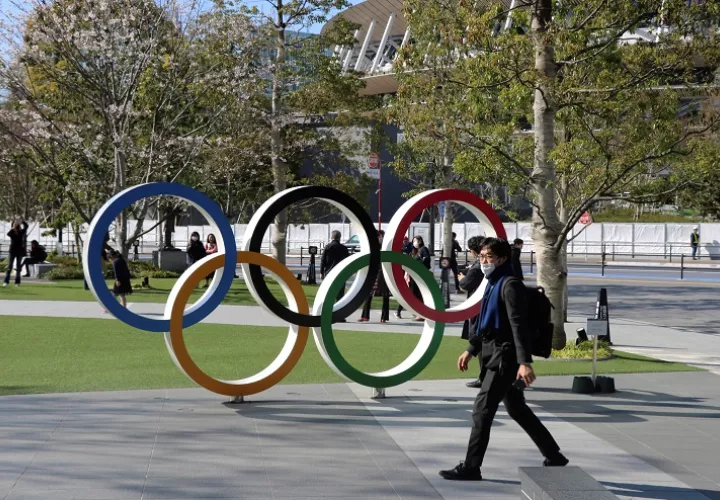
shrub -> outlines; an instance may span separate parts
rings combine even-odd
[[[43,276],[46,278],[53,281],[60,280],[73,280],[84,279],[83,269],[76,264],[75,266],[65,266],[61,265],[51,270]]]
[[[134,274],[134,277],[139,278],[144,278],[144,277],[161,279],[162,278],[177,278],[180,276],[178,273],[170,271],[158,269],[154,269],[152,270],[146,271],[138,274]]]
[[[4,272],[7,270],[8,260],[6,259],[2,259],[4,260],[0,260],[0,272]]]
[[[551,358],[568,359],[592,359],[593,353],[593,342],[591,339],[576,346],[574,341],[569,341],[563,349],[559,350],[553,350],[552,353]],[[597,354],[598,358],[604,358],[612,356],[612,350],[608,342],[602,342],[598,342],[598,350]]]
[[[59,255],[56,253],[50,253],[47,258],[47,261],[58,265],[64,267],[80,267],[77,259],[73,257],[63,255]]]

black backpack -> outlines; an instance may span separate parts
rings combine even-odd
[[[526,286],[526,292],[528,312],[528,322],[532,330],[532,334],[531,355],[545,358],[549,358],[552,351],[552,344],[554,327],[551,316],[553,307],[550,301],[547,297],[542,287],[530,287]]]

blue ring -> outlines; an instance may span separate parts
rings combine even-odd
[[[220,305],[230,289],[235,275],[237,248],[233,231],[220,207],[206,195],[187,186],[175,183],[147,183],[128,188],[110,199],[97,213],[90,227],[90,233],[86,249],[84,263],[85,274],[98,300],[118,319],[131,326],[142,330],[154,332],[169,332],[169,320],[148,318],[134,313],[121,306],[107,287],[100,262],[104,239],[110,225],[121,211],[135,202],[148,197],[162,195],[174,196],[189,201],[208,214],[219,230],[226,257],[220,280],[216,289],[200,307],[184,316],[183,327],[187,328],[198,323],[207,317]]]

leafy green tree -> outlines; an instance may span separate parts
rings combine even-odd
[[[352,126],[366,126],[370,119],[362,114],[371,111],[376,105],[375,99],[358,96],[363,83],[355,73],[344,74],[338,61],[332,56],[331,48],[338,44],[345,45],[351,43],[354,26],[340,19],[321,35],[311,36],[303,32],[307,27],[326,20],[330,12],[349,6],[347,0],[270,0],[263,4],[263,12],[255,7],[246,7],[242,2],[220,1],[215,3],[227,16],[246,15],[253,19],[254,66],[251,77],[257,84],[254,91],[243,96],[246,102],[244,118],[260,127],[264,135],[257,138],[263,141],[263,147],[253,149],[262,153],[256,164],[270,164],[273,193],[281,192],[293,184],[308,182],[297,177],[303,161],[312,161],[314,169],[319,172],[317,182],[344,181],[345,176],[328,175],[325,160],[330,158],[337,163],[349,163],[353,153],[339,138],[339,129]],[[285,263],[288,212],[284,211],[276,217],[272,243],[274,257]]]
[[[511,192],[524,194],[533,206],[532,234],[538,259],[538,283],[543,286],[554,306],[555,348],[565,344],[564,322],[567,308],[567,283],[566,246],[579,217],[601,200],[631,198],[639,180],[648,181],[692,166],[698,151],[695,140],[718,129],[718,112],[705,104],[718,95],[713,81],[720,59],[718,32],[720,6],[717,2],[691,3],[681,0],[635,0],[567,2],[548,0],[517,0],[509,10],[502,2],[491,4],[469,0],[407,0],[404,7],[412,36],[395,67],[401,84],[395,106],[404,107],[411,118],[425,124],[454,146],[454,170],[472,181],[508,186]],[[679,114],[687,100],[700,102],[708,112],[696,117]]]

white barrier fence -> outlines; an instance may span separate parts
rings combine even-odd
[[[579,235],[568,245],[568,253],[575,255],[609,253],[620,255],[644,255],[659,256],[691,254],[690,237],[694,224],[660,223],[595,223],[586,228],[578,223],[573,234]],[[359,230],[349,223],[291,225],[288,229],[287,247],[290,253],[299,253],[301,249],[312,245],[321,247],[330,240],[331,231],[338,230],[342,235],[342,241],[346,241]],[[701,243],[699,255],[720,258],[720,223],[702,223],[699,230]],[[173,234],[173,245],[182,249],[186,246],[192,232],[197,231],[203,241],[214,231],[211,226],[178,226]],[[526,252],[534,249],[530,222],[504,223],[508,239],[520,238],[524,240]],[[479,223],[459,223],[452,226],[463,249],[469,237],[484,235]],[[26,240],[37,240],[49,250],[57,247],[57,237],[43,236],[49,229],[30,223]],[[139,253],[149,253],[157,249],[162,239],[161,227],[157,227],[139,239]],[[410,238],[420,234],[428,245],[430,228],[428,223],[413,223],[408,232]],[[75,254],[77,250],[73,231],[68,227],[63,234],[63,249],[66,253]],[[7,234],[10,229],[10,222],[0,222],[0,253],[7,253],[10,241]],[[262,247],[263,252],[270,252],[274,225],[265,232]],[[443,225],[438,223],[435,227],[435,247],[439,250],[443,245]],[[238,245],[242,242],[247,225],[241,224],[232,226]],[[145,221],[143,226],[149,230],[157,221]],[[130,221],[129,229],[135,228],[135,221]],[[111,231],[111,246],[114,242],[114,232]],[[85,238],[85,226],[80,237]]]

